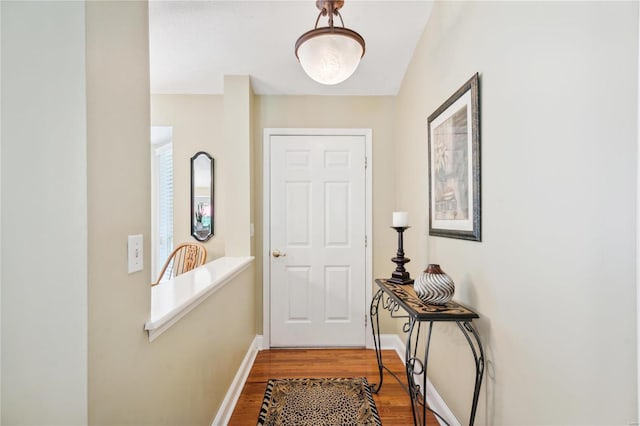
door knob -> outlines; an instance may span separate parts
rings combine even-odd
[[[277,257],[284,256],[282,257],[286,256],[286,253],[282,253],[278,250],[274,250],[272,253],[273,257],[279,258]]]

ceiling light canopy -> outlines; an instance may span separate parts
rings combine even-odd
[[[307,32],[300,36],[295,45],[295,53],[302,67],[309,77],[322,84],[333,85],[340,83],[350,77],[356,69],[365,52],[365,41],[358,33],[345,27],[339,10],[344,4],[344,0],[316,0],[316,6],[320,11],[314,29]],[[328,16],[328,27],[317,28],[321,16]],[[334,15],[340,17],[343,27],[334,27],[333,19]]]

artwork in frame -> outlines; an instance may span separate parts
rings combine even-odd
[[[462,86],[433,113],[428,118],[429,203],[429,235],[477,241],[481,241],[480,170],[480,124],[479,101],[479,77],[477,73]]]

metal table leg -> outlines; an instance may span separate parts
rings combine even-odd
[[[396,374],[384,365],[382,358],[382,352],[380,338],[379,313],[380,309],[386,310],[390,312],[392,318],[408,318],[407,316],[395,314],[399,311],[400,306],[389,297],[385,299],[383,290],[378,290],[372,300],[370,308],[370,316],[377,362],[379,374],[379,383],[371,385],[372,393],[378,393],[382,386],[384,377],[383,372],[385,370],[396,379],[405,391],[409,392],[408,388]],[[406,332],[407,323],[404,326]]]
[[[477,333],[471,324],[471,322],[466,321],[462,322],[457,322],[457,324],[465,336],[474,356],[476,372],[474,391],[469,423],[470,426],[472,426],[474,423],[481,385],[483,377],[485,362],[483,348]],[[475,343],[475,347],[470,335],[474,336]]]
[[[381,289],[376,292],[371,302],[370,309],[370,318],[377,361],[379,374],[379,383],[376,385],[372,384],[371,387],[373,393],[378,393],[383,383],[383,370],[384,366],[382,360],[382,356],[380,340],[379,311],[379,306],[383,293]]]
[[[440,414],[429,407],[427,401],[427,387],[428,376],[427,372],[430,344],[433,328],[433,321],[429,321],[429,326],[426,339],[424,356],[422,361],[418,358],[417,350],[420,345],[420,330],[421,322],[417,322],[419,327],[415,327],[415,320],[413,320],[404,331],[408,333],[405,365],[407,370],[407,379],[409,383],[409,394],[411,398],[414,421],[414,425],[426,425],[427,411],[431,412],[435,416],[444,424],[448,426],[450,425]],[[416,384],[414,375],[422,375],[422,381],[421,385]],[[411,346],[415,329],[415,342],[412,351]]]
[[[408,391],[410,398],[414,425],[418,425],[417,408],[419,393],[419,386],[415,385],[414,374],[420,374],[420,372],[416,370],[416,362],[421,370],[424,368],[421,361],[415,357],[415,351],[418,345],[419,333],[417,335],[416,342],[412,355],[412,337],[416,321],[414,318],[410,318],[408,323],[405,326],[405,331],[407,335],[405,351],[405,364],[408,387]]]

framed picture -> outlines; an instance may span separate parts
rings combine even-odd
[[[479,78],[477,73],[439,107],[428,119],[429,193],[429,235],[477,241],[481,241],[480,150]]]

